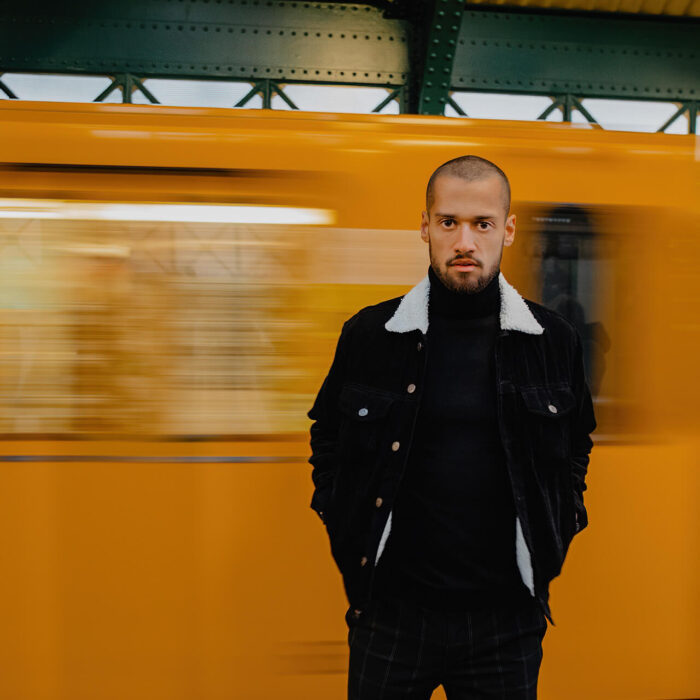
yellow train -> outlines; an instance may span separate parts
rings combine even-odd
[[[515,245],[504,252],[503,271],[524,295],[558,309],[579,325],[598,422],[585,497],[591,525],[573,542],[564,569],[550,590],[554,621],[545,638],[539,696],[545,700],[674,699],[700,697],[699,442],[700,266],[697,137],[609,132],[570,125],[421,117],[2,101],[0,105],[0,618],[0,697],[15,700],[344,698],[346,678],[345,598],[324,531],[311,509],[307,411],[326,371],[342,321],[362,306],[403,293],[427,272],[428,257],[418,232],[426,179],[438,164],[469,152],[499,163],[511,179],[517,224]]]

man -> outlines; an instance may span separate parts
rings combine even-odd
[[[588,524],[582,495],[596,421],[584,371],[581,339],[573,324],[556,312],[521,297],[500,272],[503,248],[513,244],[516,218],[510,212],[510,185],[502,170],[486,159],[469,155],[444,162],[429,179],[420,237],[429,244],[429,274],[404,296],[362,309],[344,324],[330,370],[310,411],[314,493],[311,506],[325,521],[334,558],[342,574],[350,606],[346,614],[350,651],[348,696],[354,700],[389,698],[427,699],[441,683],[449,699],[490,698],[521,700],[535,698],[547,619],[553,624],[548,603],[548,583],[559,574],[572,537]]]

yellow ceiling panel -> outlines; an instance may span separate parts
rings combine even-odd
[[[620,0],[617,2],[613,3],[615,11],[622,12],[632,13],[636,13],[640,11],[641,4],[641,0]]]
[[[626,13],[696,17],[700,17],[700,0],[470,0],[469,4],[475,4],[506,7],[523,7],[548,9]]]

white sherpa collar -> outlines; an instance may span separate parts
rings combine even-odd
[[[426,335],[428,328],[428,303],[430,287],[430,279],[428,274],[404,296],[392,317],[386,322],[385,327],[388,331],[400,333],[419,330]],[[513,330],[525,333],[539,335],[543,333],[544,329],[537,321],[521,296],[514,287],[507,282],[502,272],[499,272],[500,312],[500,326],[502,330]]]

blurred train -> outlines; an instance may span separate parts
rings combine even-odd
[[[599,418],[585,496],[591,524],[574,542],[550,598],[555,624],[546,635],[539,693],[543,700],[668,700],[700,697],[700,508],[700,366],[700,257],[697,136],[608,132],[570,124],[483,121],[446,118],[1,101],[0,123],[0,697],[15,700],[344,698],[346,679],[345,598],[322,525],[309,507],[308,410],[328,368],[342,322],[362,306],[403,293],[427,273],[428,253],[418,234],[427,178],[436,166],[457,155],[473,153],[496,161],[510,176],[517,224],[515,244],[504,252],[502,271],[523,295],[557,309],[576,323],[585,342],[587,372]]]

